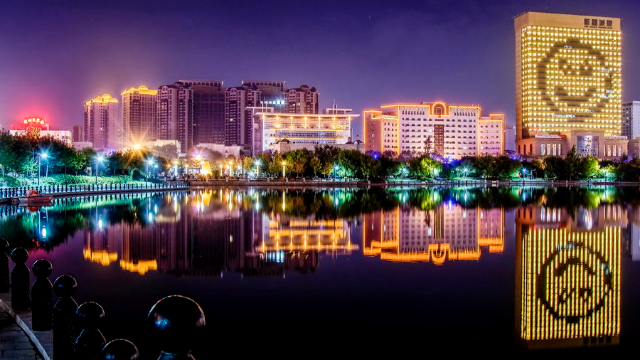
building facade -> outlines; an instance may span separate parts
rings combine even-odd
[[[280,142],[285,141],[296,144],[305,144],[305,147],[312,149],[317,145],[326,145],[345,144],[351,140],[351,121],[360,114],[351,114],[349,110],[344,110],[344,114],[327,113],[321,114],[300,114],[267,112],[255,114],[253,124],[253,140],[252,153],[257,154],[270,149]]]
[[[519,154],[529,156],[544,156],[535,151],[537,144],[530,144],[536,136],[558,135],[578,131],[594,132],[598,137],[621,136],[622,131],[621,108],[621,42],[620,19],[596,16],[569,15],[529,12],[515,18],[516,80],[516,150]],[[562,144],[566,151],[559,153],[564,156],[571,146]],[[597,152],[594,156],[600,158],[605,155]],[[533,150],[528,152],[526,146]]]
[[[223,82],[218,80],[205,81],[197,80],[179,80],[179,82],[185,86],[189,86],[193,92],[193,127],[192,144],[188,144],[185,149],[186,152],[192,145],[204,143],[213,143],[224,144],[225,140],[225,114],[226,90],[223,86]]]
[[[94,149],[119,149],[122,145],[123,128],[119,112],[118,100],[107,94],[105,94],[84,102],[84,125],[83,123],[84,134],[83,139],[73,141],[79,141],[92,142]]]
[[[72,136],[73,142],[83,142],[84,140],[84,134],[83,125],[74,125],[72,128]]]
[[[72,146],[72,132],[68,130],[52,130],[48,121],[46,118],[34,117],[29,117],[24,119],[18,124],[10,127],[9,134],[14,136],[18,136],[30,134],[36,135],[39,137],[51,137],[65,144],[70,147]]]
[[[193,146],[194,107],[193,98],[193,91],[188,85],[178,82],[171,85],[166,85],[162,86],[158,89],[156,111],[157,110],[155,132],[156,130],[156,140],[177,140],[180,144],[177,152],[186,151]]]
[[[130,88],[125,90],[121,93],[122,99],[123,140],[125,147],[156,139],[157,94],[158,90],[151,90],[144,86],[137,88]]]
[[[501,155],[504,151],[504,115],[496,113],[486,117],[481,117],[481,110],[480,106],[458,105],[449,105],[441,101],[431,103],[383,105],[380,110],[364,110],[365,151],[407,156],[416,156],[421,154],[432,153],[437,154],[443,157],[457,158],[487,154],[492,155]]]
[[[633,102],[622,103],[622,131],[621,135],[626,136],[628,140],[634,139],[640,136],[640,101],[631,101]]]

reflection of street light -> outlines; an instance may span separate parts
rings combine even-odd
[[[101,154],[96,157],[96,172],[95,183],[97,186],[98,182],[98,177],[99,165],[103,160],[104,159],[102,155]]]
[[[286,167],[286,161],[282,161],[283,171],[283,179],[286,179],[286,171],[285,173]]]
[[[39,154],[38,159],[38,187],[40,184],[41,159],[46,159],[48,158],[48,154],[45,152],[43,152]]]

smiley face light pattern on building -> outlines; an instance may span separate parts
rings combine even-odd
[[[559,133],[564,131],[579,130],[605,131],[605,135],[620,135],[621,128],[621,36],[619,31],[604,29],[591,29],[533,26],[529,26],[521,29],[520,40],[521,54],[522,122],[529,134]]]

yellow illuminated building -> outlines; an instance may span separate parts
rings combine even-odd
[[[83,125],[84,133],[84,141],[92,143],[94,149],[119,149],[122,145],[122,137],[123,127],[119,115],[118,100],[107,94],[102,95],[85,102],[84,107],[84,121]]]
[[[142,144],[148,141],[156,139],[156,128],[157,90],[151,90],[144,86],[126,89],[121,93],[122,101],[123,140],[126,145],[131,147]]]
[[[587,131],[598,132],[605,136],[620,136],[622,131],[621,108],[621,42],[620,19],[596,16],[569,15],[529,12],[515,18],[516,78],[516,140],[520,145],[520,140],[534,137],[538,135],[563,134],[574,131]],[[542,155],[532,143],[529,148],[518,150],[520,154]],[[584,146],[600,146],[601,144],[588,144]]]
[[[519,337],[523,344],[530,349],[610,345],[619,343],[620,319],[621,224],[626,221],[621,216],[624,212],[622,208],[604,207],[592,210],[581,209],[571,218],[564,210],[530,206],[516,210],[517,281],[516,312]]]
[[[363,253],[367,256],[376,256],[383,260],[398,262],[432,262],[436,265],[443,265],[446,261],[461,260],[479,260],[481,256],[481,248],[486,247],[490,253],[501,253],[504,248],[504,209],[466,209],[458,205],[443,205],[434,210],[404,209],[400,207],[390,211],[380,211],[364,215],[363,228]]]

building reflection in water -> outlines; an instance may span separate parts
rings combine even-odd
[[[423,210],[411,207],[399,206],[390,211],[378,211],[364,215],[363,232],[364,232],[363,249],[364,254],[370,256],[378,256],[383,260],[402,262],[430,262],[441,266],[445,261],[460,260],[479,260],[481,256],[481,248],[486,247],[490,253],[501,253],[504,248],[504,210],[500,208],[493,209],[467,208],[449,202],[442,204],[433,210]]]
[[[620,332],[620,275],[622,230],[627,224],[626,209],[617,205],[601,205],[595,209],[576,208],[571,217],[565,209],[534,205],[516,209],[516,247],[517,255],[516,278],[516,312],[518,337],[523,346],[531,349],[591,346],[618,344]]]
[[[319,254],[331,255],[348,254],[360,248],[352,243],[349,222],[343,219],[329,220],[319,220],[312,218],[290,217],[281,213],[263,213],[256,210],[253,200],[257,194],[228,190],[195,191],[190,194],[168,194],[162,197],[147,199],[133,206],[130,220],[111,224],[107,223],[112,209],[96,206],[92,214],[92,228],[84,230],[85,243],[83,254],[85,259],[107,266],[117,263],[121,269],[144,275],[151,270],[183,276],[222,277],[225,271],[239,272],[245,276],[284,276],[285,271],[311,272],[317,269]]]

